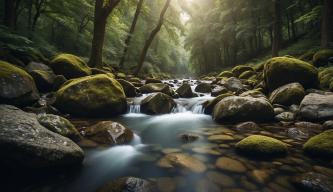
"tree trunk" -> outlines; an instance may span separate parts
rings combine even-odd
[[[144,0],[139,0],[139,2],[138,2],[134,17],[131,25],[130,30],[125,41],[125,45],[121,59],[119,64],[120,68],[123,68],[124,66],[125,59],[128,49],[131,39],[135,30],[136,25],[139,17]]]
[[[274,19],[273,30],[273,35],[272,52],[272,57],[276,57],[279,56],[280,45],[281,41],[281,5],[281,1],[279,0],[273,0],[273,15]]]
[[[139,62],[137,68],[134,73],[136,75],[138,75],[144,63],[145,59],[146,56],[149,48],[152,42],[157,34],[160,30],[163,24],[164,18],[165,15],[168,8],[170,4],[171,0],[166,0],[166,2],[164,6],[160,15],[159,21],[157,25],[152,31],[149,37],[146,41],[143,49],[140,56]]]
[[[4,3],[4,18],[3,22],[6,27],[13,29],[15,28],[16,12],[16,0],[5,0]]]
[[[328,48],[330,43],[332,39],[332,33],[331,35],[332,29],[331,31],[332,20],[331,22],[332,16],[332,7],[333,3],[332,0],[324,0],[323,9],[322,23],[321,38],[321,47],[324,48]]]

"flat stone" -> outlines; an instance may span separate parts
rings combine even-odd
[[[193,172],[200,173],[205,172],[207,168],[204,163],[203,163],[199,160],[193,157],[186,154],[180,153],[170,153],[172,154],[168,154],[164,157],[158,161],[157,165],[164,168],[174,168],[174,169],[179,167]]]
[[[243,163],[240,162],[234,159],[233,159],[226,157],[222,157],[218,159],[217,160],[215,166],[223,170],[239,173],[242,173],[246,171],[247,170]]]
[[[193,148],[192,150],[197,153],[203,154],[214,155],[220,155],[222,154],[218,151],[211,148],[203,147],[196,147],[198,148]]]
[[[231,187],[235,186],[235,182],[233,178],[227,175],[214,171],[209,171],[207,174],[207,178],[214,183],[220,186],[225,187]]]
[[[213,136],[209,136],[208,139],[210,141],[230,141],[235,140],[232,136],[228,135],[211,135]]]

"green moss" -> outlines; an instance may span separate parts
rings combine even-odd
[[[292,58],[284,57],[276,57],[267,61],[265,65],[264,72],[264,76],[265,82],[269,90],[271,91],[281,86],[289,83],[298,82],[303,85],[304,88],[314,88],[318,86],[318,71],[315,67],[310,64],[300,60]]]
[[[0,61],[0,77],[3,78],[9,78],[13,75],[18,74],[23,77],[27,77],[28,78],[32,81],[33,81],[33,78],[25,71],[24,70],[17,67],[9,63],[4,61]]]
[[[286,106],[289,106],[294,104],[298,105],[301,102],[305,95],[305,91],[301,84],[297,83],[291,83],[278,88],[271,93],[269,100],[274,104],[278,104]]]
[[[234,74],[232,72],[228,71],[224,71],[222,72],[217,76],[223,78],[224,77],[229,78],[234,76]]]
[[[315,156],[333,159],[333,130],[328,130],[324,132],[311,138],[303,145],[303,149],[305,153],[310,155]]]
[[[252,135],[242,140],[236,144],[236,148],[240,153],[251,156],[256,157],[263,157],[268,158],[273,157],[282,156],[286,155],[287,151],[287,145],[284,143],[276,139],[270,137],[259,135]]]
[[[316,53],[313,57],[313,61],[314,65],[319,67],[320,66],[324,66],[329,64],[328,61],[329,58],[332,57],[333,57],[333,50],[331,49],[323,49],[325,50],[321,50]]]
[[[50,66],[56,74],[60,75],[64,75],[65,77],[69,79],[81,77],[89,75],[91,75],[91,70],[85,62],[80,58],[74,55],[68,54],[61,54],[57,56],[51,61]]]
[[[249,66],[242,65],[238,65],[240,66],[237,66],[232,69],[232,73],[237,77],[239,77],[243,72],[248,71],[253,71],[253,68]]]
[[[242,73],[239,77],[241,79],[249,79],[251,77],[255,77],[255,72],[251,70],[252,71],[246,71]]]

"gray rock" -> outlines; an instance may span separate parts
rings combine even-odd
[[[163,114],[170,113],[172,110],[176,105],[176,104],[172,98],[172,97],[169,96],[163,93],[155,93],[151,95],[150,95],[144,99],[141,103],[141,112],[148,114]]]
[[[229,78],[228,80],[224,81],[223,80],[220,82],[222,86],[224,86],[229,90],[233,92],[238,92],[236,93],[242,92],[245,88],[241,81],[238,79],[234,77]]]
[[[278,88],[272,92],[269,98],[270,102],[274,104],[280,104],[285,106],[289,106],[293,104],[298,104],[301,102],[305,95],[305,92],[303,86],[299,83],[289,83],[291,84],[284,85]]]
[[[301,119],[306,120],[313,121],[328,120],[333,118],[333,95],[322,95],[313,93],[306,96],[305,97],[301,103],[300,108],[298,115]]]
[[[284,112],[282,113],[281,113],[275,116],[275,119],[279,121],[281,121],[290,122],[295,120],[295,116],[294,113],[290,112]]]
[[[324,130],[333,129],[333,120],[329,120],[329,121],[324,122],[323,126]]]
[[[200,83],[196,86],[195,90],[196,92],[203,93],[210,93],[212,89],[210,84],[206,83]]]
[[[176,91],[177,94],[178,92],[179,97],[184,98],[190,98],[194,97],[194,95],[192,91],[192,89],[190,85],[186,83],[182,84]]]
[[[329,192],[333,191],[333,187],[332,178],[330,178],[324,175],[318,173],[310,172],[295,177],[292,179],[292,183],[298,188],[302,191],[319,192]]]

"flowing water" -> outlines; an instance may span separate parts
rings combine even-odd
[[[140,113],[140,103],[147,95],[130,100],[129,113],[111,120],[120,122],[136,133],[135,138],[131,144],[93,149],[85,149],[86,157],[81,167],[56,174],[52,176],[44,176],[37,181],[28,182],[27,186],[21,191],[74,191],[87,192],[94,191],[108,181],[125,176],[133,176],[155,180],[162,191],[179,191],[183,192],[202,191],[270,191],[279,192],[296,190],[289,182],[290,176],[314,170],[319,171],[331,170],[333,162],[328,162],[310,159],[302,154],[301,147],[307,138],[298,138],[288,134],[288,126],[282,126],[278,124],[260,125],[259,129],[245,130],[239,130],[231,125],[220,125],[215,123],[209,115],[203,114],[202,102],[212,98],[206,94],[201,97],[186,99],[176,99],[177,107],[170,114],[151,116]],[[261,160],[245,158],[237,154],[234,149],[234,145],[243,138],[253,134],[261,134],[277,138],[289,144],[289,153],[287,157],[270,160]],[[189,171],[185,171],[181,168],[167,169],[160,168],[156,164],[165,154],[173,151],[183,153],[200,160],[206,165],[207,169],[204,173],[196,173]],[[235,164],[242,164],[233,170],[228,168],[218,168],[215,163],[219,157],[230,157]],[[179,134],[190,133],[201,137],[193,143],[183,143],[179,138]],[[97,120],[73,119],[73,123],[79,128],[94,124]],[[221,139],[217,140],[208,139],[214,135],[222,135]],[[313,135],[317,132],[307,131],[308,137]]]

